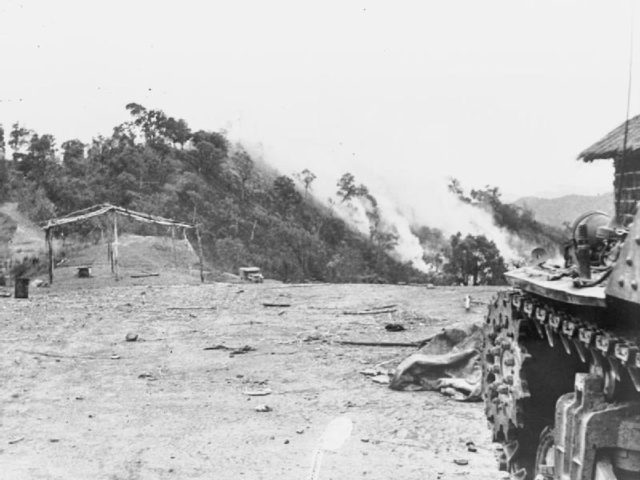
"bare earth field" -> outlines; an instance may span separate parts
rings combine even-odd
[[[339,345],[338,340],[407,342],[424,339],[456,321],[480,321],[487,307],[478,304],[466,313],[462,300],[467,293],[485,303],[496,289],[435,288],[380,285],[260,285],[218,284],[167,286],[149,279],[83,289],[83,281],[31,290],[29,300],[0,299],[0,380],[0,479],[308,479],[313,456],[328,422],[343,415],[353,420],[353,432],[338,452],[325,454],[319,479],[496,479],[504,476],[496,470],[492,446],[481,403],[459,403],[433,392],[394,392],[358,372],[388,360],[400,361],[413,349]],[[348,316],[341,312],[396,303],[399,309],[395,314]],[[256,350],[233,356],[227,349],[203,350],[221,344],[230,347],[252,346]],[[383,328],[390,320],[405,325],[407,331],[392,333]],[[250,397],[247,392],[269,388],[271,395]],[[291,307],[265,307],[262,302],[289,303]],[[138,342],[125,342],[128,331],[139,334]],[[478,452],[467,452],[467,441],[475,442]],[[267,404],[273,411],[256,412],[259,404]],[[457,465],[455,459],[468,460],[468,465]]]

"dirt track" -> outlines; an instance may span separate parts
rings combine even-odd
[[[494,290],[363,285],[299,286],[212,284],[175,286],[133,285],[78,290],[69,288],[33,289],[29,300],[0,299],[1,345],[0,360],[2,388],[1,401],[0,469],[2,479],[292,479],[308,478],[314,451],[327,424],[336,417],[347,416],[355,423],[351,436],[338,452],[325,455],[319,479],[494,479],[504,477],[497,471],[481,404],[458,403],[432,392],[395,392],[372,382],[358,371],[409,354],[412,349],[339,345],[336,340],[416,341],[427,337],[454,321],[480,319],[486,307],[476,306],[468,314],[461,303],[466,292],[485,302]],[[341,311],[397,303],[393,321],[404,323],[408,330],[396,333],[385,332],[388,315],[344,316]],[[250,345],[257,350],[233,357],[226,350],[202,350],[220,344],[232,347]],[[248,396],[247,391],[269,388],[273,393],[263,397]],[[139,334],[139,342],[124,342],[127,331]],[[268,308],[262,302],[290,303],[292,307]],[[268,404],[274,411],[263,413],[254,411],[258,404]],[[474,441],[479,452],[467,452],[466,441]],[[468,459],[467,466],[456,465],[453,459]]]

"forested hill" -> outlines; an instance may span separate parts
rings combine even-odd
[[[596,210],[602,211],[609,214],[613,214],[614,206],[613,192],[591,196],[587,195],[568,195],[556,198],[524,197],[519,199],[514,203],[519,206],[527,208],[535,213],[536,218],[550,225],[561,227],[566,224],[571,225],[578,216],[589,211]]]
[[[51,135],[38,133],[15,123],[5,137],[0,129],[0,201],[17,201],[20,209],[33,220],[40,221],[100,203],[110,203],[153,214],[200,223],[205,257],[213,271],[235,271],[240,266],[255,265],[261,267],[268,277],[289,281],[319,280],[324,281],[413,281],[425,278],[407,264],[402,264],[391,257],[394,236],[383,230],[373,197],[347,177],[343,183],[344,202],[352,195],[365,195],[372,200],[370,235],[363,235],[354,231],[328,208],[316,202],[311,194],[315,175],[306,169],[292,178],[270,171],[240,146],[231,144],[224,133],[209,131],[192,131],[185,121],[133,103],[126,107],[132,119],[115,127],[111,136],[95,138],[88,146],[74,139],[60,142]],[[12,153],[4,158],[5,144]]]

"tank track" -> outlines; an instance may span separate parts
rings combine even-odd
[[[499,458],[500,468],[511,473],[512,479],[532,479],[536,469],[536,451],[539,439],[552,425],[556,401],[562,394],[572,391],[575,372],[590,372],[604,376],[605,396],[612,401],[622,381],[633,386],[634,397],[640,390],[640,349],[635,338],[617,335],[604,330],[595,323],[574,316],[560,304],[550,302],[540,297],[517,291],[505,291],[498,294],[490,303],[486,320],[483,354],[483,390],[486,415],[492,427],[494,441],[502,444],[503,450]]]

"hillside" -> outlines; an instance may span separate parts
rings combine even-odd
[[[259,266],[267,278],[288,282],[314,281],[333,282],[468,284],[498,284],[503,282],[504,256],[511,251],[530,251],[532,245],[558,245],[563,232],[535,221],[528,212],[504,203],[496,186],[470,191],[468,195],[454,186],[450,189],[470,210],[483,209],[470,215],[487,220],[471,234],[468,230],[447,235],[429,225],[408,226],[395,218],[397,212],[347,171],[337,179],[335,194],[322,202],[314,196],[315,174],[308,169],[284,176],[239,144],[233,144],[223,132],[190,129],[186,121],[133,103],[126,106],[130,119],[114,127],[111,137],[95,137],[89,145],[75,139],[59,142],[51,135],[38,133],[15,123],[7,137],[11,158],[0,159],[0,201],[13,205],[13,216],[22,215],[26,221],[18,221],[16,236],[21,237],[21,224],[41,221],[99,204],[106,203],[199,225],[207,272],[236,272],[240,266]],[[109,230],[108,219],[98,218],[55,229],[55,241],[66,245],[72,237],[80,244],[104,242]],[[172,236],[167,228],[124,222],[119,224],[120,233],[148,237]],[[42,232],[36,227],[38,239],[31,255],[38,256]],[[58,248],[55,252],[57,262],[72,254]],[[192,246],[198,244],[193,229],[185,233]]]
[[[202,130],[192,131],[185,121],[131,102],[127,107],[131,119],[114,127],[111,137],[95,137],[89,145],[75,139],[60,142],[51,135],[38,133],[15,123],[6,137],[0,126],[0,149],[4,150],[3,138],[7,138],[12,158],[0,159],[0,201],[13,205],[13,213],[25,216],[25,221],[3,220],[8,234],[27,241],[21,230],[23,224],[39,222],[98,204],[106,203],[199,225],[207,271],[237,272],[238,267],[253,265],[260,267],[267,278],[285,281],[390,282],[429,281],[425,275],[393,255],[398,234],[382,220],[376,199],[362,186],[343,184],[344,196],[331,206],[317,201],[312,193],[315,174],[307,169],[289,176],[280,174],[258,157],[254,157],[241,145],[231,143],[224,132]],[[61,243],[73,237],[84,243],[103,241],[109,230],[107,219],[97,218],[55,229],[56,241]],[[367,228],[358,230],[333,208],[338,201],[343,209],[355,202],[363,202]],[[167,228],[124,222],[118,226],[122,234],[157,237],[171,235]],[[30,256],[37,256],[42,245],[41,232],[36,226],[39,247],[29,249]],[[56,249],[56,262],[72,252]],[[191,229],[186,234],[191,245],[198,243]],[[18,230],[9,233],[15,223]]]
[[[597,210],[612,214],[614,207],[613,193],[602,194],[590,196],[586,195],[568,195],[552,199],[536,197],[524,197],[517,200],[513,204],[527,208],[533,212],[536,219],[544,223],[558,227],[562,227],[565,222],[571,223],[581,214],[593,210]]]

